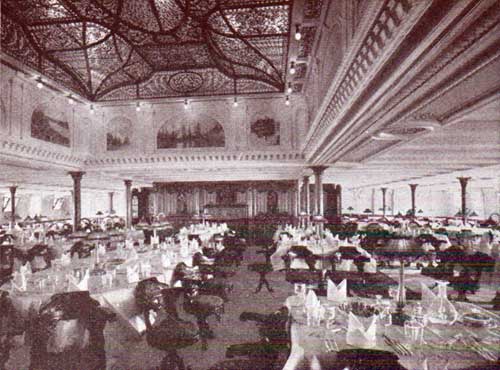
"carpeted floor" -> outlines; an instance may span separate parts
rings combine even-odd
[[[256,327],[253,322],[240,322],[239,317],[244,310],[265,313],[269,313],[279,308],[288,296],[293,294],[293,287],[285,281],[284,272],[273,272],[268,275],[268,280],[275,291],[271,293],[264,288],[260,293],[254,293],[259,277],[257,273],[249,271],[247,267],[251,263],[264,261],[264,257],[256,253],[257,247],[248,247],[244,256],[244,261],[235,275],[228,280],[235,286],[230,295],[230,301],[225,304],[225,312],[220,323],[211,316],[209,323],[215,334],[215,339],[210,340],[206,351],[202,351],[200,343],[179,351],[186,364],[193,370],[206,370],[213,364],[225,358],[225,349],[230,344],[241,343],[258,339]],[[153,370],[158,366],[163,356],[162,352],[149,347],[144,338],[138,338],[127,332],[122,323],[110,323],[106,328],[105,332],[108,369],[119,370]],[[29,368],[29,348],[19,344],[12,350],[11,359],[7,365],[7,369],[18,370]],[[183,313],[182,309],[178,310],[185,319],[195,322],[194,317]],[[179,302],[180,307],[183,302]]]

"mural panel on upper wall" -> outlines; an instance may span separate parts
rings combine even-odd
[[[41,105],[33,111],[31,122],[31,135],[33,138],[68,147],[70,146],[70,133],[69,124],[63,112],[54,111],[49,109],[49,105]]]
[[[107,150],[110,151],[127,149],[131,144],[130,138],[132,135],[132,122],[128,119],[124,117],[115,117],[108,122],[107,131]]]
[[[161,127],[157,135],[157,149],[178,148],[194,148],[217,147],[225,147],[225,142],[224,129],[220,123],[209,117],[199,117],[195,119],[182,122],[171,123],[167,122]]]
[[[269,146],[280,145],[280,123],[272,118],[266,116],[258,118],[251,122],[250,127],[250,145],[253,147],[258,146],[256,147]]]

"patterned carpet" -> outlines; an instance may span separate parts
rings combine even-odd
[[[255,340],[258,338],[255,324],[251,322],[241,322],[238,317],[244,310],[263,313],[268,313],[278,309],[289,295],[293,293],[293,287],[284,280],[284,272],[273,272],[268,275],[268,280],[274,290],[273,294],[264,289],[259,293],[254,293],[260,276],[254,272],[248,271],[248,265],[255,262],[264,262],[264,257],[256,253],[257,247],[248,247],[244,256],[244,261],[235,276],[228,278],[234,287],[225,306],[225,312],[220,323],[210,316],[209,323],[215,334],[215,339],[209,340],[208,349],[204,352],[199,343],[180,351],[180,355],[184,358],[185,364],[193,370],[206,370],[213,364],[225,358],[225,350],[228,345]],[[105,332],[107,361],[107,368],[111,370],[152,370],[157,368],[163,356],[162,352],[148,346],[145,339],[136,337],[131,333],[120,323],[116,322],[107,325]],[[7,365],[7,369],[11,370],[29,369],[29,348],[18,343],[11,353],[11,359]],[[179,312],[183,318],[195,322],[194,317],[184,313],[180,307]],[[182,302],[178,302],[181,307]]]

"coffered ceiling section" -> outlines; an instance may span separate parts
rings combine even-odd
[[[3,0],[2,5],[2,50],[10,56],[91,101],[98,101],[215,95],[282,92],[285,86],[292,6],[293,0],[83,0]]]

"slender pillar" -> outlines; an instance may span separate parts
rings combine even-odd
[[[195,214],[200,214],[200,192],[199,188],[195,188],[193,194],[194,198],[194,202]]]
[[[81,180],[85,172],[79,171],[71,171],[69,173],[73,180],[73,203],[74,207],[73,222],[73,230],[76,231],[80,228],[81,212]]]
[[[124,180],[125,187],[125,191],[126,211],[126,226],[127,228],[131,228],[132,224],[132,206],[131,191],[132,181],[130,180]]]
[[[467,214],[466,193],[466,189],[468,182],[471,178],[469,177],[458,177],[457,179],[459,180],[461,187],[461,197],[462,217],[463,222],[465,226],[465,224],[467,220]]]
[[[337,214],[338,216],[342,216],[342,188],[340,184],[337,184],[336,188],[337,206]]]
[[[382,207],[383,217],[385,217],[386,213],[386,194],[387,188],[383,187],[381,188],[382,194]]]
[[[303,208],[305,213],[309,215],[310,215],[310,201],[309,176],[304,176],[303,179],[303,186],[304,208]]]
[[[315,214],[322,216],[324,215],[324,199],[322,179],[322,175],[324,171],[328,167],[324,166],[314,166],[310,168],[313,170],[315,178]]]
[[[254,218],[257,214],[257,190],[254,186],[252,189],[252,212]]]
[[[296,199],[295,210],[294,212],[296,217],[299,217],[301,210],[301,181],[299,180],[297,180],[296,187]]]
[[[409,184],[411,191],[411,205],[412,203],[411,209],[412,213],[412,217],[416,217],[416,189],[418,185],[419,184]]]
[[[11,228],[13,228],[15,226],[16,222],[16,217],[15,219],[16,213],[16,208],[15,195],[17,188],[17,186],[10,186],[9,188],[11,196],[11,218],[10,222],[11,224]]]
[[[109,199],[109,208],[108,213],[111,215],[115,213],[113,206],[113,200],[114,192],[110,192],[108,193]]]

